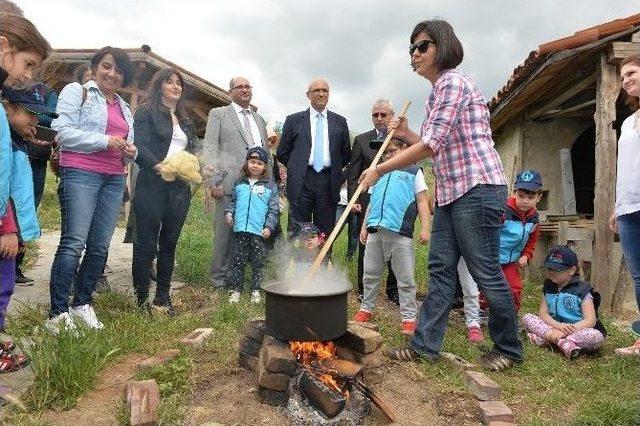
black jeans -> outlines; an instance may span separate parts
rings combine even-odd
[[[151,263],[157,254],[157,286],[154,303],[161,305],[169,301],[169,293],[174,264],[177,243],[190,206],[191,193],[188,185],[182,181],[164,182],[159,177],[141,173],[138,179],[133,203],[136,225],[136,237],[133,244],[132,278],[139,304],[143,304],[148,300]]]
[[[235,244],[234,251],[229,269],[227,275],[227,288],[230,290],[241,292],[243,287],[246,265],[250,264],[252,269],[251,286],[252,291],[259,290],[262,282],[264,267],[266,263],[266,256],[267,246],[266,241],[262,236],[246,232],[234,232]]]

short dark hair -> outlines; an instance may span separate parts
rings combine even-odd
[[[635,111],[640,108],[640,98],[630,95],[624,91],[625,99],[625,104],[630,108]],[[622,61],[620,65],[620,69],[627,64],[631,64],[640,67],[640,53],[636,53],[638,54],[633,54],[629,56]]]
[[[106,55],[110,54],[112,55],[117,66],[123,72],[123,82],[122,86],[124,87],[128,86],[133,78],[133,65],[127,53],[123,49],[106,46],[96,52],[91,58],[91,68],[93,72],[95,72],[99,63]]]
[[[430,36],[434,43],[437,49],[435,64],[439,71],[456,68],[462,62],[464,55],[463,48],[452,27],[449,23],[443,20],[426,20],[418,23],[414,28],[410,37],[410,43],[413,44],[415,40],[420,33],[424,33]]]
[[[79,82],[77,83],[83,84],[83,79],[84,73],[90,69],[89,65],[86,63],[82,63],[74,70],[73,75],[74,81]]]

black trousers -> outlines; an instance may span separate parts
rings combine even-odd
[[[358,249],[357,270],[358,292],[359,296],[363,294],[363,269],[365,250],[365,245],[361,244],[358,238]],[[397,280],[391,266],[390,260],[387,264],[388,274],[386,284],[386,294],[389,299],[395,299],[398,295]],[[357,219],[357,224],[356,228],[358,231],[358,236],[361,228],[367,205],[363,203],[363,213],[361,214],[355,215]]]
[[[155,176],[145,176],[141,174],[138,179],[133,203],[136,225],[136,237],[133,244],[133,252],[132,275],[134,288],[140,305],[148,300],[151,263],[157,254],[157,286],[154,303],[162,305],[169,300],[169,292],[174,266],[176,246],[190,206],[191,193],[188,185],[182,181],[166,182]]]
[[[234,232],[235,242],[234,251],[229,269],[227,275],[227,289],[242,292],[245,273],[246,265],[250,263],[252,269],[251,290],[259,290],[263,279],[263,273],[266,262],[266,257],[267,247],[266,240],[261,236],[246,232]]]
[[[302,191],[298,200],[289,200],[290,204],[290,210],[293,220],[289,220],[289,230],[292,230],[291,226],[293,222],[312,222],[317,226],[319,230],[327,236],[331,233],[335,224],[335,219],[337,207],[337,201],[334,201],[331,192],[331,178],[330,169],[325,169],[318,173],[312,167],[308,167],[304,180]]]

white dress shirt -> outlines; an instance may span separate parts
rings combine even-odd
[[[254,118],[252,112],[248,117],[253,138],[254,144],[253,146],[263,146],[263,144],[259,130],[258,126]],[[231,103],[237,115],[241,125],[244,129],[244,108],[243,108],[234,102]]]
[[[324,167],[327,168],[331,167],[331,162],[329,146],[328,118],[327,115],[328,110],[326,108],[320,113],[324,118],[324,129],[323,164]],[[314,152],[316,133],[317,118],[318,112],[312,107],[310,107],[310,114],[311,136],[311,150],[308,165],[313,167]]]

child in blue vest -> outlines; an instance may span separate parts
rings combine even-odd
[[[279,209],[277,188],[274,182],[269,181],[267,172],[268,154],[266,150],[259,146],[248,149],[245,163],[242,168],[240,178],[235,184],[231,202],[226,210],[225,218],[228,225],[233,227],[235,241],[234,246],[234,253],[227,277],[227,285],[230,291],[229,302],[238,304],[243,285],[245,268],[248,262],[252,267],[251,289],[251,303],[261,303],[260,288],[263,276],[263,271],[266,261],[267,240],[276,228]]]
[[[362,228],[360,238],[365,247],[363,283],[363,299],[358,313],[354,317],[354,321],[367,322],[372,319],[381,279],[387,262],[391,261],[392,268],[397,278],[402,325],[401,329],[404,334],[413,334],[415,327],[415,319],[417,311],[416,298],[416,288],[414,276],[415,262],[415,250],[413,242],[413,235],[416,216],[420,216],[421,227],[420,242],[425,245],[429,239],[429,210],[426,185],[422,171],[418,166],[413,166],[400,170],[384,174],[370,190],[371,197]],[[385,152],[385,160],[404,150],[407,146],[400,140],[392,139]]]
[[[582,350],[589,351],[595,351],[600,347],[606,334],[604,327],[597,317],[597,308],[599,304],[599,294],[593,290],[590,284],[581,280],[576,274],[578,263],[577,255],[569,248],[565,246],[553,246],[549,252],[544,262],[547,278],[543,287],[543,294],[540,304],[539,315],[527,314],[523,315],[523,323],[530,341],[537,346],[556,345],[564,354],[568,358],[572,359],[578,356]]]

